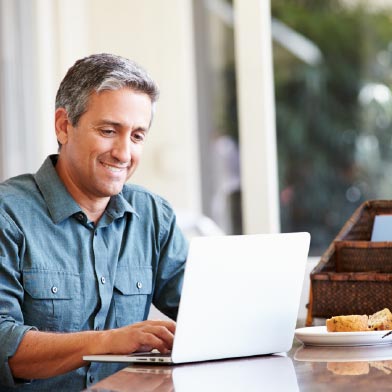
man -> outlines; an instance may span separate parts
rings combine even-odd
[[[29,390],[43,390],[62,385],[61,390],[73,390],[93,383],[118,368],[82,361],[85,354],[124,353],[155,349],[165,353],[171,349],[175,327],[174,321],[146,321],[151,303],[175,321],[177,312],[188,244],[176,225],[174,213],[166,201],[141,187],[125,184],[138,166],[153,116],[158,90],[151,78],[136,64],[122,57],[106,54],[96,54],[77,61],[69,70],[60,85],[56,98],[55,126],[60,154],[48,157],[36,174],[15,177],[0,185],[0,366],[1,384],[10,386],[20,383]]]

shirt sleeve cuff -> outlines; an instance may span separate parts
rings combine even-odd
[[[14,355],[26,332],[30,330],[37,330],[37,328],[30,326],[14,326],[7,334],[6,341],[1,342],[3,346],[0,352],[5,353],[1,356],[0,369],[0,385],[11,387],[14,387],[23,384],[30,383],[32,380],[26,380],[14,378],[10,369],[8,359]]]

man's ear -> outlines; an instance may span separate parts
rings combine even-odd
[[[55,112],[55,125],[57,140],[61,145],[66,144],[68,140],[68,126],[71,125],[68,119],[67,111],[63,108],[58,108]]]

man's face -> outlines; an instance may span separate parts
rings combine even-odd
[[[76,199],[96,200],[118,194],[137,167],[141,156],[152,114],[152,104],[148,95],[126,88],[119,90],[107,90],[91,95],[86,111],[80,118],[75,128],[66,119],[66,113],[63,108],[56,111],[56,123],[57,137],[62,145],[57,169],[61,178],[70,192]]]

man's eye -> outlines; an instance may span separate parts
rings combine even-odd
[[[114,130],[110,129],[103,129],[102,128],[101,133],[106,136],[110,136],[114,134],[115,132]]]
[[[145,138],[145,134],[140,132],[132,134],[131,139],[132,137],[132,140],[136,143],[140,143],[144,142]]]

